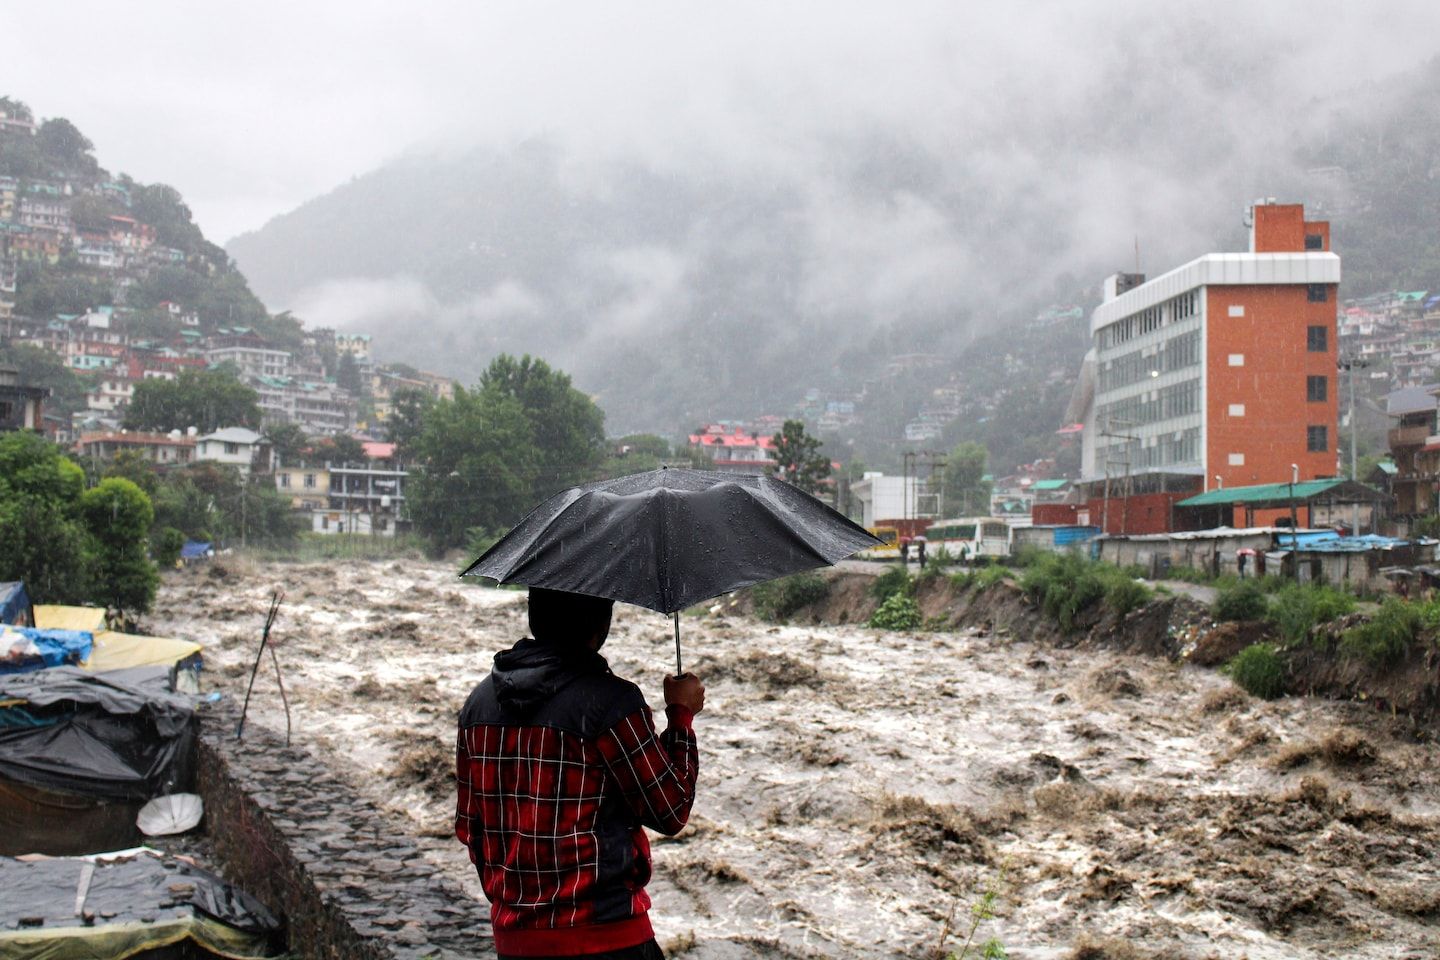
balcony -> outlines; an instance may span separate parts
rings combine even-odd
[[[1392,450],[1405,447],[1417,447],[1425,445],[1432,429],[1429,425],[1399,426],[1388,431],[1388,444]]]

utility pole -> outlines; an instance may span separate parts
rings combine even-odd
[[[1130,481],[1130,455],[1128,442],[1138,442],[1140,438],[1129,434],[1112,432],[1117,425],[1123,428],[1134,426],[1128,421],[1107,419],[1104,427],[1099,436],[1127,441],[1124,460],[1112,460],[1108,446],[1105,452],[1105,480],[1102,511],[1102,534],[1108,535],[1108,515],[1111,492],[1111,467],[1115,465],[1123,465],[1125,472],[1125,484],[1127,500],[1122,517],[1122,534],[1126,532],[1128,524],[1128,501]]]
[[[1338,367],[1348,373],[1349,389],[1350,453],[1350,480],[1358,482],[1358,474],[1357,442],[1358,426],[1355,410],[1355,369],[1364,369],[1370,366],[1370,361],[1353,358],[1341,358]],[[1359,503],[1352,503],[1352,535],[1359,535]],[[1372,514],[1371,525],[1373,530],[1375,518]]]

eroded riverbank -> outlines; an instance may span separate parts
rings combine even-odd
[[[1149,656],[1031,642],[1003,631],[884,633],[853,626],[777,627],[733,616],[686,619],[688,662],[709,686],[708,709],[698,722],[703,780],[691,826],[677,840],[656,842],[655,924],[674,955],[708,958],[795,956],[918,957],[935,945],[954,904],[963,918],[982,887],[1003,877],[998,918],[982,930],[1003,940],[1012,957],[1432,957],[1440,948],[1440,763],[1403,723],[1364,706],[1311,699],[1251,700],[1213,671]],[[229,561],[167,576],[149,629],[204,641],[211,681],[241,696],[270,590],[289,590],[276,630],[299,742],[416,832],[436,868],[478,893],[465,853],[449,836],[453,714],[496,652],[524,633],[523,594],[461,584],[450,566],[408,560],[266,566]],[[617,671],[636,680],[655,701],[671,653],[668,620],[622,607],[606,653]],[[273,682],[261,677],[254,709],[263,723],[284,729]]]

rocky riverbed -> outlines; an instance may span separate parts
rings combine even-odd
[[[996,917],[980,924],[976,939],[999,938],[1012,958],[1430,958],[1440,954],[1440,755],[1407,724],[1366,706],[1306,698],[1254,701],[1213,670],[1146,656],[1036,644],[1003,631],[886,633],[855,626],[774,626],[737,614],[723,601],[713,613],[684,618],[687,663],[708,685],[707,709],[697,721],[703,778],[690,826],[677,838],[655,842],[654,921],[668,954],[704,960],[761,957],[924,957],[962,944],[978,898],[993,889]],[[525,632],[524,593],[460,582],[453,566],[418,560],[291,564],[226,559],[167,575],[147,630],[204,641],[209,682],[230,697],[242,698],[271,591],[286,590],[274,634],[291,704],[296,742],[394,814],[397,828],[414,834],[436,869],[480,896],[466,853],[451,837],[454,714],[493,656]],[[655,704],[674,651],[667,617],[622,606],[605,652],[616,672],[638,682]],[[252,715],[275,730],[285,725],[269,663],[257,682]]]

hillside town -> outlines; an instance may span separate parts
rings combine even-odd
[[[1434,6],[1413,0],[1371,18],[1316,0],[1228,17],[1214,5],[701,5],[354,5],[206,7],[161,0],[150,10],[19,5],[3,13],[9,86],[0,95],[0,960],[448,960],[558,956],[604,960],[1417,960],[1440,957],[1440,126]]]

